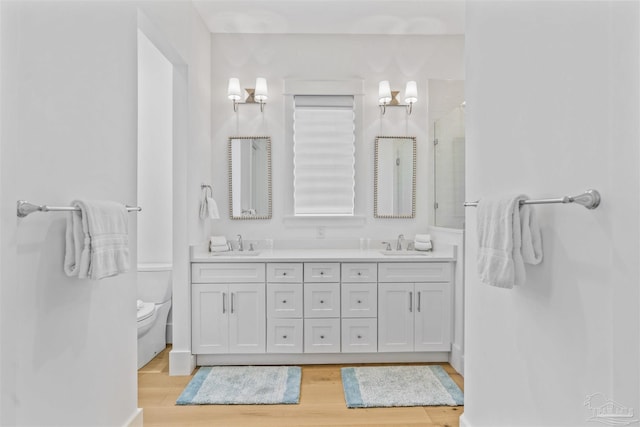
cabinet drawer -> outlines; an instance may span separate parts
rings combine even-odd
[[[377,282],[377,263],[343,263],[341,270],[342,283],[355,282]]]
[[[340,319],[304,319],[304,353],[329,353],[340,352]]]
[[[265,279],[265,263],[192,263],[191,279],[193,283],[245,283],[260,282],[264,283]]]
[[[340,282],[340,263],[304,263],[304,282]]]
[[[377,318],[354,318],[352,319],[342,319],[342,352],[348,353],[359,352],[377,352]]]
[[[304,317],[313,318],[317,318],[340,317],[340,283],[304,283]]]
[[[341,313],[342,317],[377,317],[377,283],[343,283],[341,287]]]
[[[301,263],[267,263],[267,282],[288,283],[302,283],[303,279],[303,269]]]
[[[303,312],[303,284],[273,283],[267,283],[267,318],[302,318]]]
[[[451,278],[451,267],[450,263],[440,263],[436,262],[424,263],[378,263],[378,274],[379,282],[448,282]]]
[[[269,319],[267,323],[267,353],[302,353],[303,349],[303,319]]]

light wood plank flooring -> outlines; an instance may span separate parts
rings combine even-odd
[[[178,426],[182,427],[197,426],[261,426],[270,427],[303,426],[313,427],[324,426],[446,426],[450,427],[459,426],[459,418],[464,407],[425,407],[348,409],[345,404],[340,376],[340,368],[347,365],[302,365],[301,399],[299,405],[227,405],[176,406],[174,402],[193,376],[169,376],[169,347],[138,372],[138,406],[144,409],[144,427],[165,426]],[[448,363],[442,365],[462,390],[464,380]]]

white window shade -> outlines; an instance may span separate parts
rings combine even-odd
[[[354,216],[355,181],[355,125],[354,100],[353,96],[303,96],[295,95],[294,100],[294,215],[299,216],[319,215],[324,216]]]

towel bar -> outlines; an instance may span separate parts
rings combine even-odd
[[[60,207],[44,205],[36,205],[20,199],[17,203],[17,216],[22,218],[34,212],[40,211],[41,212],[47,212],[70,211],[78,211],[81,209],[78,207],[74,207],[70,206],[66,207]],[[136,207],[126,206],[127,211],[140,211],[143,209],[140,207]]]
[[[597,190],[589,189],[582,194],[574,196],[566,196],[559,198],[546,199],[528,200],[521,200],[519,204],[549,204],[560,203],[564,204],[571,203],[576,203],[581,205],[588,209],[594,209],[599,206],[601,199],[600,194]],[[478,201],[473,202],[465,202],[464,207],[475,207],[478,205]]]

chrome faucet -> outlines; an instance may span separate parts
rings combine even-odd
[[[400,234],[397,239],[397,243],[396,248],[397,251],[401,251],[402,249],[402,243],[404,240],[404,235],[402,234]]]
[[[391,251],[391,244],[388,242],[380,242],[384,245],[386,245],[386,246],[385,250],[387,251]]]
[[[237,235],[238,251],[242,251],[244,250],[243,245],[242,236],[239,234]]]

